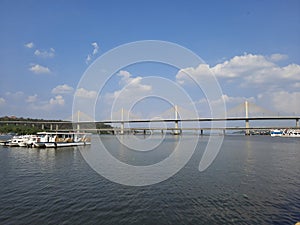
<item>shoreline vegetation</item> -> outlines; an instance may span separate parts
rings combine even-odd
[[[53,122],[53,126],[56,122],[60,122],[58,129],[55,128],[57,127],[53,127],[52,131],[61,130],[74,130],[72,123],[61,123],[63,122],[67,122],[69,121],[57,120],[51,120],[39,119],[27,118],[11,116],[3,116],[5,117],[0,117],[0,121],[3,123],[0,123],[0,134],[8,134],[10,133],[22,135],[29,134],[36,134],[37,132],[46,131],[50,131],[51,129],[50,125],[49,123]],[[100,123],[102,124],[97,124],[96,128],[98,129],[103,128],[113,128],[109,125],[105,124]],[[17,124],[11,123],[14,121],[34,122],[29,124]],[[44,129],[42,129],[42,123],[45,122],[44,127]],[[101,131],[101,134],[106,134],[106,131]],[[90,127],[83,127],[88,129]],[[9,122],[10,123],[5,123],[5,121]],[[33,123],[37,122],[36,124]]]

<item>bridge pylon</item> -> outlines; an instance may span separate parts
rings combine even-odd
[[[246,118],[245,122],[246,132],[245,130],[245,135],[250,135],[250,129],[249,131],[250,126],[248,118],[249,118],[249,108],[248,101],[245,101],[245,118]]]
[[[120,134],[123,135],[124,133],[124,110],[122,107],[121,112],[121,119],[122,123],[121,121],[121,127]]]
[[[178,110],[177,105],[174,105],[175,120],[175,126],[174,135],[177,135],[181,133],[179,129],[178,113]]]

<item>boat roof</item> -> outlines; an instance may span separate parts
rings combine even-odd
[[[51,135],[56,134],[69,134],[67,135],[72,134],[77,134],[78,135],[79,134],[84,135],[82,134],[89,135],[92,133],[78,132],[37,132],[37,134],[46,134],[44,135],[49,134],[53,134]]]

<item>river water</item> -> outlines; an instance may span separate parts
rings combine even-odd
[[[152,185],[139,187],[127,186],[115,183],[99,175],[87,164],[78,148],[42,149],[0,147],[0,224],[138,224],[281,224],[294,224],[300,220],[300,138],[274,138],[267,136],[225,136],[221,149],[213,163],[204,172],[198,172],[199,163],[209,137],[200,137],[195,151],[188,163],[176,174],[165,181]],[[171,135],[166,137],[159,151],[142,160],[143,154],[126,153],[114,136],[104,136],[102,139],[106,146],[112,149],[111,155],[122,155],[124,160],[137,165],[141,162],[148,164],[154,163],[156,154],[163,158],[172,152],[172,148],[179,138]],[[85,147],[80,151],[90,151],[99,147],[96,143]]]

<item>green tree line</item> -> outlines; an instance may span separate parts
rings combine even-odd
[[[19,117],[21,118],[13,117],[14,118],[10,117],[5,116],[7,117],[2,117],[1,116],[0,121],[6,121],[10,123],[1,123],[0,126],[0,133],[5,134],[9,133],[24,134],[34,134],[43,130],[48,131],[51,129],[51,125],[48,123],[51,122],[52,124],[52,130],[71,130],[75,128],[72,123],[54,123],[57,122],[65,122],[61,120],[53,120],[35,119],[27,118]],[[95,124],[93,123],[89,123],[85,124],[81,124],[80,127],[82,129],[91,129],[95,128]],[[113,128],[109,125],[101,123],[97,123],[96,127],[97,129],[106,128]],[[32,122],[34,123],[28,124],[15,124],[10,122],[17,121]],[[101,131],[102,134],[110,133],[106,131]],[[37,122],[36,124],[33,122]],[[44,125],[43,123],[44,121],[45,123]]]

